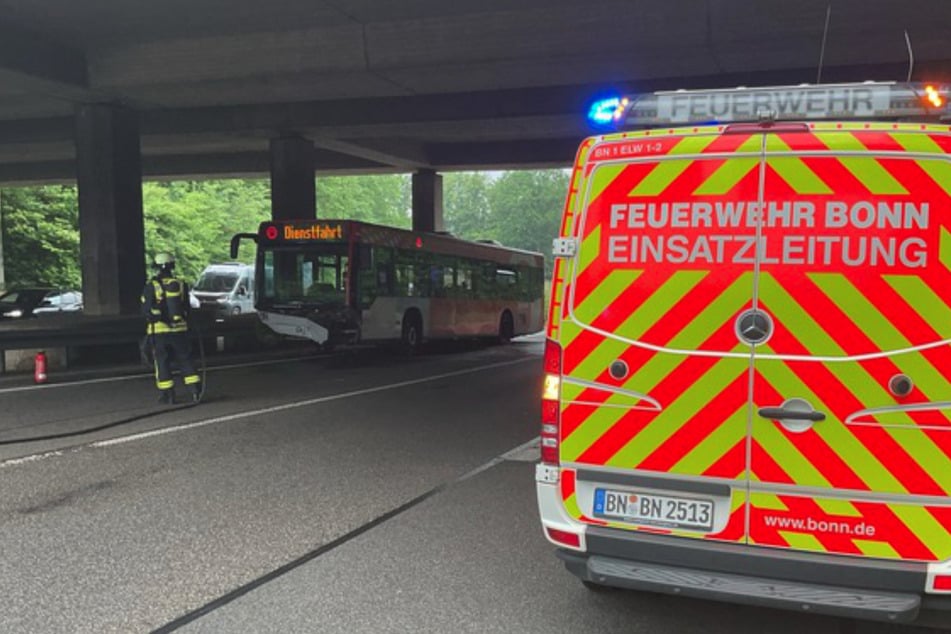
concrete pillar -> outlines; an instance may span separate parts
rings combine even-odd
[[[314,145],[312,141],[298,136],[287,136],[270,139],[270,157],[272,220],[291,219],[309,219],[316,218],[316,194],[314,160]]]
[[[76,107],[76,144],[80,245],[85,313],[95,315],[139,314],[141,291],[146,279],[142,193],[141,152],[137,112],[124,107],[108,104],[84,104]]]
[[[412,227],[414,231],[427,232],[443,231],[443,188],[442,177],[433,170],[420,170],[412,175]]]

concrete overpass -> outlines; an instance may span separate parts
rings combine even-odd
[[[138,113],[145,175],[174,177],[207,174],[267,174],[270,166],[269,139],[293,133],[314,140],[317,173],[566,165],[585,129],[581,111],[586,100],[606,85],[640,89],[816,82],[828,6],[831,10],[822,80],[905,79],[908,62],[904,31],[910,32],[918,79],[951,78],[951,4],[937,0],[801,0],[794,3],[774,0],[451,0],[271,0],[170,0],[149,3],[124,0],[4,0],[0,30],[0,182],[75,178],[75,109],[78,104],[122,104]]]
[[[586,129],[582,114],[589,99],[606,86],[636,90],[872,79],[905,79],[910,66],[905,31],[912,41],[914,79],[951,80],[951,4],[938,0],[799,0],[667,0],[658,3],[639,0],[270,0],[168,0],[150,3],[121,0],[4,0],[0,27],[0,183],[79,180],[85,290],[91,312],[134,312],[142,277],[140,177],[271,174],[275,216],[299,215],[313,208],[313,173],[413,172],[418,229],[439,227],[439,171],[462,169],[566,166]]]

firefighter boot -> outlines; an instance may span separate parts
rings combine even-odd
[[[191,395],[193,403],[200,403],[202,396],[202,383],[197,383],[190,387],[192,391]]]
[[[165,390],[161,390],[161,393],[158,402],[163,405],[168,405],[175,404],[175,399],[174,390],[170,389]]]

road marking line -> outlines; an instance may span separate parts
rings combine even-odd
[[[503,459],[508,461],[531,462],[537,462],[540,458],[540,435],[511,450],[502,456]]]
[[[38,454],[34,454],[18,458],[15,458],[0,462],[0,468],[33,462],[56,456],[63,455],[63,451],[58,450],[54,451],[51,451]]]
[[[369,388],[320,397],[254,410],[241,412],[128,435],[106,440],[97,441],[70,448],[70,453],[89,448],[104,448],[150,438],[175,432],[185,431],[214,424],[227,422],[262,415],[338,400],[395,389],[517,364],[530,361],[537,362],[535,356],[470,368]],[[0,468],[39,460],[63,454],[62,450],[31,455],[0,462]]]

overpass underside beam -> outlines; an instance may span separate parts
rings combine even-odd
[[[414,173],[412,177],[412,227],[414,231],[423,232],[432,232],[443,231],[443,186],[442,177],[433,170],[426,169]]]
[[[84,104],[76,108],[76,156],[79,208],[80,247],[85,313],[96,315],[138,314],[140,308],[140,295],[146,276],[145,265],[141,159],[138,116],[134,111],[119,106],[102,104]]]

